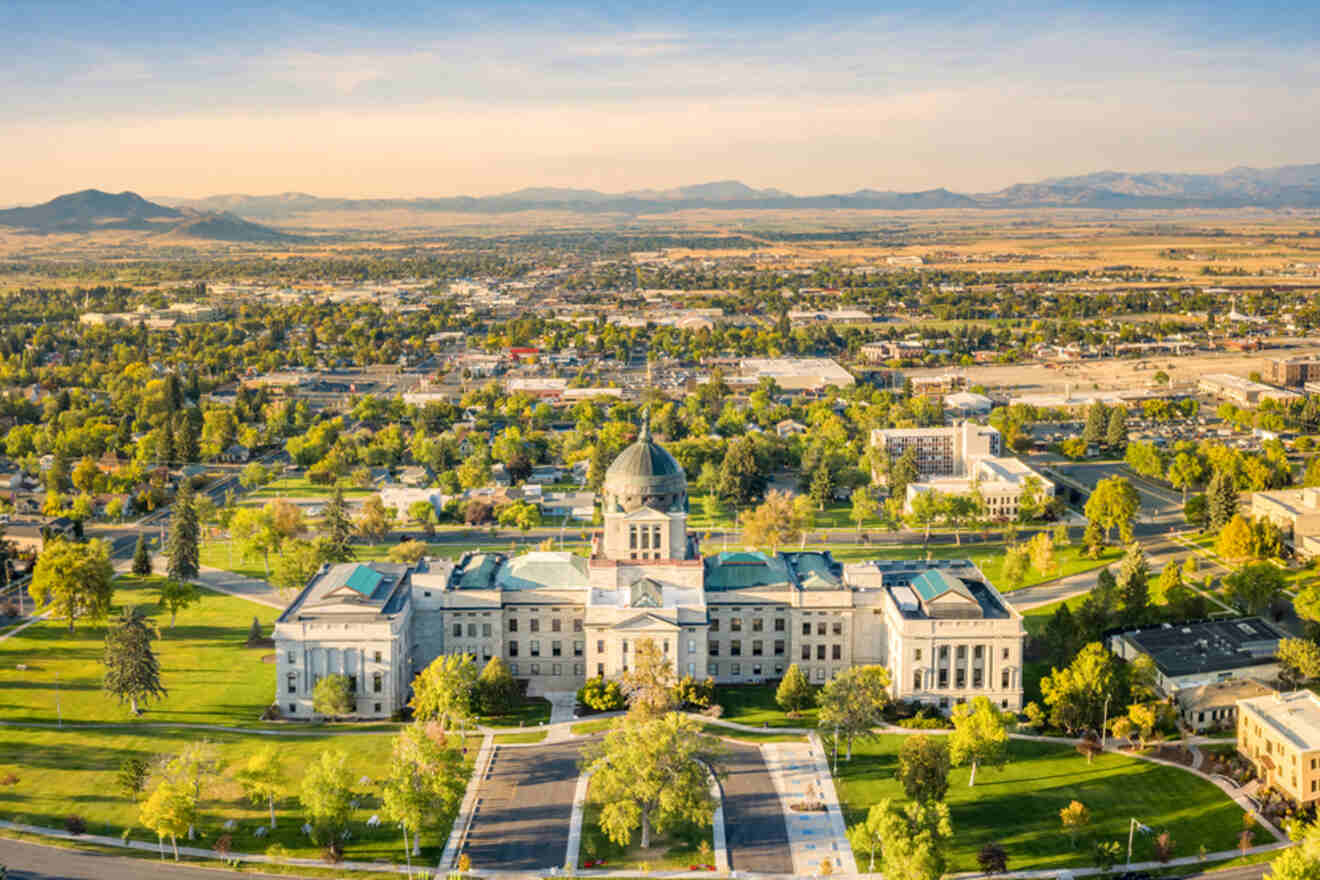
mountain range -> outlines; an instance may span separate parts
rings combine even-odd
[[[611,194],[594,190],[542,187],[483,197],[355,199],[322,197],[295,192],[258,196],[234,193],[198,199],[160,198],[149,201],[132,192],[110,193],[90,189],[62,196],[40,205],[0,210],[0,225],[38,232],[87,232],[99,230],[143,230],[161,235],[235,242],[278,242],[300,238],[267,225],[296,215],[317,212],[398,210],[498,214],[537,210],[634,215],[692,210],[890,210],[1090,208],[1107,210],[1264,208],[1269,209],[1320,209],[1320,163],[1264,169],[1239,167],[1220,174],[1192,174],[1104,172],[1018,184],[990,193],[962,194],[942,188],[912,192],[864,189],[842,194],[799,196],[776,189],[756,189],[738,181],[728,180],[662,190],[646,189]]]
[[[632,214],[698,209],[736,209],[877,210],[1091,208],[1115,210],[1127,209],[1230,208],[1320,208],[1320,163],[1267,169],[1235,168],[1220,174],[1197,174],[1104,172],[1019,184],[989,193],[962,194],[943,188],[909,192],[863,189],[847,193],[801,196],[776,189],[756,189],[738,181],[728,180],[664,190],[637,190],[618,193],[551,187],[529,188],[495,196],[380,199],[325,198],[297,192],[260,196],[230,194],[200,199],[160,199],[167,204],[198,209],[229,211],[247,217],[273,221],[303,212],[400,209],[478,213],[499,213],[548,209],[590,213],[614,212]]]
[[[149,201],[132,192],[111,193],[90,189],[60,196],[40,205],[0,210],[0,225],[41,233],[82,233],[103,230],[147,231],[156,235],[238,242],[271,242],[291,240],[295,237],[269,227],[246,220],[230,212],[198,209],[191,206],[176,208]]]

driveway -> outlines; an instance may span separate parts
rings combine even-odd
[[[726,834],[730,865],[732,870],[784,874],[793,874],[794,867],[781,801],[759,747],[733,743],[726,740],[722,743],[727,750],[723,763],[727,776],[722,780]]]
[[[539,747],[497,747],[488,777],[480,783],[477,807],[463,851],[469,856],[474,870],[535,870],[562,867],[566,857],[572,808],[579,773],[580,741]]]

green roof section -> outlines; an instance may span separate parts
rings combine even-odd
[[[949,592],[954,592],[970,600],[976,601],[967,586],[961,579],[953,576],[942,570],[931,569],[912,579],[910,586],[924,602],[929,602]]]
[[[345,581],[346,586],[363,596],[370,598],[382,581],[382,575],[366,565],[357,565]]]
[[[790,576],[786,564],[779,557],[769,557],[762,553],[746,551],[722,552],[705,560],[706,569],[705,586],[707,590],[732,590],[790,583]]]

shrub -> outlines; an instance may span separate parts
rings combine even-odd
[[[1156,857],[1161,863],[1167,863],[1173,856],[1176,846],[1175,842],[1168,831],[1164,831],[1155,838],[1154,845]]]
[[[214,843],[212,848],[223,858],[227,857],[232,850],[233,839],[231,834],[225,833],[218,837]]]
[[[286,847],[278,843],[274,843],[269,846],[265,852],[266,857],[274,864],[283,864],[289,857],[289,852]]]
[[[18,776],[11,772],[0,778],[0,785],[10,786],[11,785],[16,785],[20,780]]]
[[[272,703],[264,709],[260,717],[264,721],[272,721],[282,719],[282,710],[278,704]]]
[[[65,818],[64,823],[65,830],[74,835],[80,835],[86,833],[86,823],[83,817],[76,814],[70,814]]]
[[[626,700],[617,682],[605,680],[601,675],[587,680],[579,691],[577,697],[579,703],[593,710],[602,712],[619,710],[625,708]]]
[[[699,681],[690,675],[686,675],[678,682],[675,688],[675,694],[678,702],[681,706],[702,709],[707,708],[713,704],[715,695],[715,685],[713,679],[709,678]]]
[[[992,842],[984,845],[977,854],[977,861],[983,872],[988,875],[1000,873],[1004,873],[1007,869],[1008,858],[1006,851],[1001,845]]]
[[[316,683],[313,693],[314,710],[319,714],[335,717],[353,714],[356,708],[356,701],[351,690],[348,676],[335,673],[326,676]]]

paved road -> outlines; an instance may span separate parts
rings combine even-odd
[[[723,744],[728,750],[723,763],[728,775],[722,780],[726,834],[730,865],[733,870],[788,874],[793,873],[793,861],[781,802],[759,748],[755,746],[734,744],[726,740]]]
[[[1270,866],[1266,863],[1219,870],[1213,870],[1181,875],[1186,880],[1261,880]]]
[[[7,866],[9,880],[141,880],[146,876],[163,878],[167,880],[214,880],[221,875],[214,869],[186,867],[140,859],[84,852],[5,839],[0,839],[0,864]],[[268,874],[244,874],[245,877],[275,877]]]
[[[566,856],[572,808],[579,771],[581,741],[534,748],[497,748],[489,777],[480,783],[478,795],[479,802],[463,852],[469,855],[474,870],[532,870],[562,867]]]

